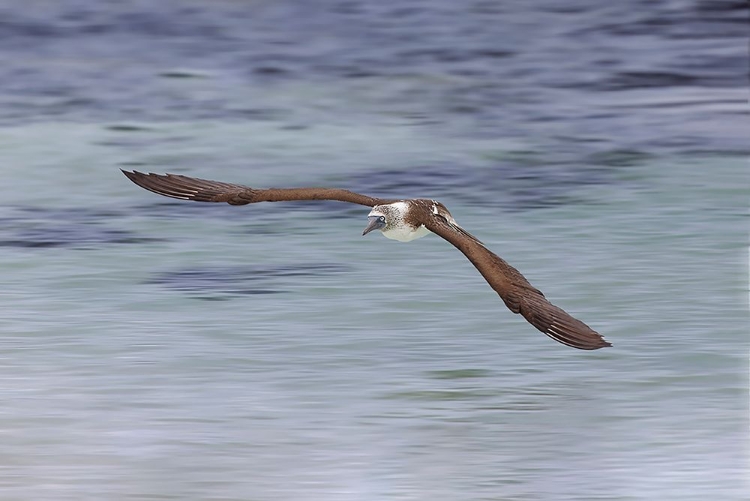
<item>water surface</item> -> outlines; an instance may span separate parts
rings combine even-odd
[[[748,322],[746,22],[740,2],[515,2],[409,2],[40,2],[35,10],[9,4],[0,7],[0,173],[0,268],[3,277],[0,349],[0,495],[3,499],[442,500],[745,500],[748,462]],[[552,300],[605,334],[615,347],[586,354],[555,343],[509,312],[461,254],[435,236],[402,245],[375,235],[362,238],[366,209],[335,203],[235,207],[179,203],[133,187],[117,168],[175,172],[261,186],[335,185],[386,197],[425,196],[443,200],[459,222],[519,269]]]

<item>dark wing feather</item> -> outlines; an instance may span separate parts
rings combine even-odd
[[[392,202],[390,201],[371,197],[346,190],[334,188],[282,188],[257,189],[241,185],[207,180],[172,174],[161,175],[152,173],[146,174],[135,171],[131,172],[121,171],[135,184],[145,189],[164,196],[178,199],[205,202],[224,202],[234,205],[243,205],[251,203],[264,202],[315,200],[332,200],[370,206]]]
[[[482,243],[459,227],[450,223],[443,217],[430,213],[425,224],[427,228],[455,246],[469,259],[512,312],[519,313],[536,328],[558,342],[578,349],[591,350],[612,346],[601,335],[547,300],[541,291],[533,287],[519,271],[485,247]]]

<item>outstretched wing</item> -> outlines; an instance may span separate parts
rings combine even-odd
[[[428,229],[442,237],[461,251],[474,265],[512,312],[519,313],[536,328],[559,342],[572,347],[588,350],[611,346],[603,337],[583,323],[548,301],[541,292],[532,286],[521,273],[485,247],[480,241],[448,219],[435,208],[435,203],[427,200],[419,218]],[[391,203],[395,200],[379,199],[337,188],[316,188],[258,189],[240,185],[207,180],[172,174],[161,175],[122,171],[129,179],[142,188],[167,197],[204,202],[224,202],[234,205],[242,205],[260,202],[315,200],[333,200],[369,206]]]
[[[536,328],[558,342],[578,349],[591,350],[612,346],[601,335],[582,322],[548,301],[541,291],[533,287],[519,271],[488,249],[475,238],[456,225],[452,224],[442,215],[431,213],[425,225],[429,230],[445,239],[457,248],[469,259],[512,312],[519,313]]]
[[[294,201],[311,200],[332,200],[370,206],[392,202],[391,201],[371,197],[346,190],[334,188],[318,188],[312,187],[283,189],[279,188],[261,189],[253,188],[241,185],[207,180],[172,174],[146,174],[135,171],[130,171],[121,171],[135,184],[145,189],[164,196],[178,199],[205,202],[224,202],[234,205],[242,205],[260,202]]]

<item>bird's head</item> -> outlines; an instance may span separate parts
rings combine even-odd
[[[386,238],[403,242],[407,242],[427,235],[429,232],[419,221],[415,222],[409,220],[410,206],[408,202],[403,200],[392,203],[374,206],[368,216],[369,222],[362,235],[364,235],[378,228]]]
[[[373,207],[373,208],[368,215],[368,224],[362,233],[365,235],[374,230],[378,230],[385,231],[390,225],[390,206],[381,205]]]

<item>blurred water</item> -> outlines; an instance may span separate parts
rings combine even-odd
[[[738,2],[425,2],[224,1],[0,3],[0,173],[0,267],[3,277],[0,349],[0,499],[442,500],[539,500],[746,499],[748,459],[748,222],[746,4]],[[174,172],[257,185],[331,184],[383,196],[426,196],[442,199],[461,223],[519,269],[550,298],[606,335],[615,347],[586,354],[556,344],[510,313],[458,251],[434,236],[404,245],[373,235],[361,238],[366,210],[336,203],[236,207],[181,203],[152,195],[130,184],[117,167]]]

